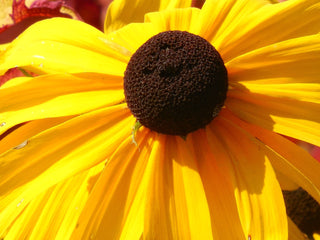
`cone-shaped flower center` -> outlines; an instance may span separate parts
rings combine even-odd
[[[124,89],[127,104],[132,113],[141,124],[150,129],[163,134],[186,136],[189,133],[205,126],[218,114],[225,101],[228,84],[227,71],[219,54],[213,46],[204,39],[198,36],[187,32],[177,31],[167,31],[154,36],[145,43],[134,53],[129,62],[124,77]]]

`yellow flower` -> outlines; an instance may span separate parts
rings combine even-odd
[[[302,236],[294,224],[288,220],[281,190],[302,187],[320,203],[320,165],[308,153],[280,135],[292,137],[320,146],[320,81],[320,5],[318,0],[296,0],[275,4],[261,0],[207,0],[202,9],[190,8],[191,1],[116,0],[111,4],[106,17],[105,34],[86,24],[75,20],[57,18],[38,22],[29,28],[0,53],[0,74],[15,66],[37,73],[38,77],[21,77],[10,80],[0,88],[0,128],[1,132],[0,153],[0,238],[11,239],[257,239],[286,239],[291,236]],[[133,131],[136,121],[125,101],[123,78],[132,55],[150,38],[164,32],[174,30],[186,31],[201,37],[214,46],[221,56],[228,73],[228,93],[222,109],[212,121],[196,131],[187,132],[184,137],[157,133],[143,126]],[[165,56],[174,63],[182,58],[166,46],[161,53],[166,65],[155,65],[160,68],[165,67],[171,75],[177,73],[176,65],[167,63]],[[195,78],[201,81],[207,72],[198,73]],[[182,76],[191,81],[193,72]],[[148,64],[139,67],[148,73]],[[189,43],[186,55],[193,50]],[[145,61],[147,54],[137,59]],[[183,101],[188,101],[190,97],[182,96]],[[148,93],[148,85],[145,90],[141,95]]]

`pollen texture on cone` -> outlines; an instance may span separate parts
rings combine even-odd
[[[228,79],[227,72],[222,59],[216,49],[208,42],[204,39],[198,36],[187,32],[179,31],[167,31],[154,36],[145,43],[134,53],[129,62],[124,77],[124,88],[126,101],[128,106],[132,113],[141,124],[154,131],[165,134],[185,136],[191,132],[203,128],[216,117],[225,102],[228,85]]]

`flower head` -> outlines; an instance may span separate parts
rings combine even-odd
[[[320,105],[319,94],[320,34],[320,6],[317,0],[295,0],[274,4],[261,0],[207,0],[201,9],[191,8],[191,1],[135,1],[115,0],[106,14],[105,34],[79,21],[57,18],[42,21],[30,27],[0,53],[0,73],[16,66],[37,73],[38,77],[19,77],[6,82],[0,89],[0,130],[2,139],[0,144],[0,236],[6,239],[44,238],[51,239],[286,239],[298,229],[287,217],[282,191],[301,187],[320,203],[320,164],[305,151],[281,135],[289,136],[320,146]],[[142,127],[132,130],[137,120],[141,121]],[[170,124],[178,129],[171,133]]]

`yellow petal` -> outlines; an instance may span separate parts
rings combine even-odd
[[[77,223],[77,220],[93,186],[96,180],[96,175],[99,174],[104,166],[104,162],[67,180],[63,181],[39,195],[33,197],[34,198],[19,216],[15,222],[11,225],[9,221],[10,216],[6,218],[6,223],[9,228],[5,239],[49,239],[69,239],[71,234]]]
[[[210,211],[212,228],[213,239],[220,239],[222,235],[224,239],[248,239],[242,227],[238,212],[237,204],[234,192],[237,183],[234,180],[235,171],[230,158],[228,152],[221,143],[221,141],[212,130],[206,127],[206,131],[200,130],[190,134],[187,138],[191,137],[191,141],[196,156],[202,181],[204,186]]]
[[[175,214],[171,209],[175,209],[175,202],[173,198],[173,188],[172,184],[173,180],[171,159],[167,158],[166,152],[167,144],[167,135],[161,135],[155,140],[150,157],[148,161],[152,163],[150,165],[152,176],[148,185],[148,193],[146,196],[146,203],[144,227],[144,239],[179,239],[179,235],[177,231],[177,224]]]
[[[319,68],[320,60],[319,56],[320,52],[320,34],[316,34],[314,35],[292,39],[272,44],[267,46],[247,53],[233,59],[226,63],[228,71],[230,83],[233,84],[232,86],[237,83],[246,84],[269,84],[310,83],[319,84],[319,79],[318,77],[320,72]]]
[[[251,239],[287,239],[287,215],[281,190],[276,178],[274,171],[267,156],[261,151],[256,139],[232,123],[222,118],[217,118],[213,123],[209,125],[222,142],[230,157],[234,171],[235,196],[237,201],[239,213],[243,228],[246,236]]]
[[[218,49],[220,53],[224,50],[220,48],[220,44],[217,44],[216,38],[224,36],[226,31],[231,28],[235,28],[241,20],[248,17],[251,13],[265,5],[268,1],[260,0],[223,0],[225,1],[217,0],[213,0],[209,1],[205,1],[205,3],[201,10],[198,22],[198,26],[194,25],[192,31],[206,39]]]
[[[221,176],[216,173],[216,169],[209,168],[207,174],[201,175],[203,161],[213,161],[209,157],[208,149],[202,148],[204,139],[200,137],[196,140],[201,140],[200,148],[193,146],[195,142],[189,141],[190,135],[188,137],[187,143],[179,137],[160,135],[158,143],[153,149],[154,156],[148,160],[153,162],[152,178],[149,183],[147,200],[146,205],[151,207],[146,207],[145,232],[145,239],[214,239],[226,229],[219,229],[223,224],[225,219],[231,219],[229,212],[233,216],[238,216],[235,201],[233,207],[228,204],[229,202],[225,201],[227,208],[223,208],[220,197],[226,192],[220,193],[217,189],[207,186],[213,184],[211,176]],[[223,236],[239,236],[239,232],[231,230]],[[223,216],[214,215],[213,211],[220,212],[226,210]],[[223,199],[230,199],[228,195],[223,195]],[[214,183],[220,184],[224,180],[220,180]],[[218,202],[221,210],[216,207]],[[240,222],[238,218],[238,226],[240,226]],[[156,146],[158,149],[154,150]],[[232,188],[230,188],[232,194]]]
[[[320,34],[313,35],[289,40],[258,49],[238,57],[230,61],[226,65],[228,70],[230,86],[237,89],[279,98],[296,99],[302,101],[311,102],[319,104],[320,100],[320,87],[319,80],[320,70],[318,66],[320,65]]]
[[[151,22],[158,31],[160,32],[172,30],[188,31],[192,33],[197,31],[191,28],[196,26],[199,27],[198,17],[200,12],[200,9],[196,8],[186,8],[184,9],[178,9],[170,10],[159,12],[149,13],[145,15],[145,22]]]
[[[320,172],[320,163],[315,160],[310,154],[300,147],[281,136],[268,130],[249,124],[237,118],[227,111],[222,111],[221,115],[226,118],[233,121],[242,128],[249,132],[269,147],[268,149],[259,144],[261,149],[268,155],[271,162],[275,169],[287,178],[293,181],[307,191],[315,199],[320,203],[320,180],[317,173]]]
[[[276,169],[275,168],[276,175],[282,190],[287,190],[291,191],[296,190],[299,188],[299,185],[286,175],[282,173]]]
[[[156,135],[143,127],[136,137],[137,145],[133,144],[131,137],[129,137],[120,144],[118,148],[108,162],[97,183],[79,219],[78,226],[75,230],[72,236],[73,239],[88,239],[92,236],[98,239],[140,239],[143,231],[143,223],[146,193],[146,187],[151,176],[150,171],[146,171],[150,163],[148,161],[153,144],[153,140]]]
[[[7,44],[0,44],[0,52],[3,51],[8,47],[9,43],[5,43]]]
[[[299,101],[315,103],[320,105],[320,84],[318,83],[273,83],[262,83],[264,84],[258,83],[253,83],[247,82],[249,83],[240,83],[239,85],[235,84],[229,84],[232,86],[241,88],[245,89],[250,92],[255,93],[261,94],[278,98],[285,98],[294,99]]]
[[[7,46],[6,50],[0,53],[0,74],[3,74],[7,69],[19,66],[39,74],[43,73],[68,72],[96,72],[122,76],[129,58],[120,46],[107,40],[105,35],[101,32],[93,27],[80,21],[63,18],[54,18],[38,22],[31,26],[16,39],[12,43]]]
[[[153,36],[159,33],[160,32],[156,30],[154,25],[150,23],[131,23],[116,31],[109,34],[108,33],[107,39],[123,47],[128,50],[128,54],[132,55],[137,49],[149,39]]]
[[[191,6],[191,0],[158,0],[154,1],[144,0],[134,0],[136,1],[128,0],[114,0],[110,5],[108,9],[105,21],[105,32],[108,33],[119,29],[130,23],[139,22],[143,22],[145,14],[149,12],[161,11],[166,9],[183,8]]]
[[[68,117],[54,118],[44,119],[28,122],[20,126],[12,132],[8,133],[11,129],[3,135],[0,138],[1,138],[0,145],[0,153],[2,153],[23,143],[33,136],[43,131],[59,124],[70,119],[71,118],[69,115]]]
[[[21,199],[25,199],[20,203],[21,207],[25,206],[34,196],[44,191],[58,182],[87,169],[101,162],[105,161],[113,152],[123,139],[130,135],[134,120],[127,109],[124,109],[124,105],[117,106],[104,109],[76,117],[57,126],[49,129],[29,139],[28,144],[22,148],[18,149],[13,149],[1,155],[0,160],[1,167],[0,172],[0,212],[7,211],[11,208],[15,208]]]
[[[320,112],[320,104],[301,101],[293,99],[270,97],[252,93],[248,93],[247,91],[229,90],[229,95],[225,104],[231,111],[243,120],[248,122],[278,133],[305,141],[315,145],[320,146],[320,132],[314,129],[320,129],[320,115],[315,113]]]
[[[314,240],[320,240],[320,234],[319,233],[315,233],[313,234]]]
[[[177,224],[177,228],[180,239],[213,239],[211,225],[210,213],[205,191],[198,168],[197,157],[192,154],[191,150],[186,143],[181,137],[176,137],[167,144],[171,146],[168,151],[168,155],[172,161],[173,186],[175,206],[175,211]]]
[[[224,33],[220,35],[216,42],[219,47],[224,60],[228,61],[233,58],[245,53],[271,44],[289,39],[315,34],[319,32],[320,26],[320,4],[318,0],[311,0],[305,1],[295,0],[291,0],[276,4],[269,4],[260,8],[244,18],[237,24],[232,23]]]
[[[308,239],[299,229],[292,220],[288,217],[288,229],[289,233],[288,236],[288,240],[304,240]]]
[[[1,87],[0,94],[1,102],[6,102],[5,105],[0,106],[0,122],[5,124],[0,128],[0,132],[3,132],[16,124],[36,119],[50,118],[55,117],[67,116],[84,113],[95,109],[120,103],[124,98],[122,84],[123,78],[101,74],[87,73],[72,75],[63,74],[53,75],[46,75],[33,78],[17,78],[9,81]]]

